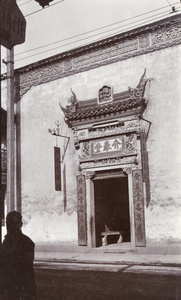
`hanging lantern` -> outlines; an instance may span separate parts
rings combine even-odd
[[[41,5],[44,9],[44,7],[49,5],[49,2],[52,2],[54,0],[34,0],[40,4],[38,5]]]

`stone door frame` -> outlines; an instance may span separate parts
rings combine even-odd
[[[103,177],[99,179],[110,178],[114,178],[123,177],[127,176],[128,180],[128,192],[129,204],[130,226],[130,237],[131,241],[130,243],[132,248],[135,247],[135,241],[134,214],[133,199],[132,178],[132,169],[129,165],[129,167],[121,168],[123,171],[122,175],[120,174],[116,175],[112,174],[111,173],[112,169],[110,168],[103,168],[92,171],[90,171],[90,170],[86,172],[86,192],[87,214],[87,246],[90,248],[94,248],[96,247],[96,243],[95,222],[95,207],[94,186],[94,180],[96,180],[95,176],[96,172],[100,171],[104,171],[108,174],[110,174],[106,177]],[[114,169],[120,170],[120,166],[116,166],[118,167],[114,167]]]

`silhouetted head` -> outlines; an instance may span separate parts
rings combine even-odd
[[[12,211],[7,214],[6,220],[7,232],[10,233],[15,233],[19,231],[20,231],[21,228],[23,223],[22,222],[22,217],[20,213],[16,211]]]

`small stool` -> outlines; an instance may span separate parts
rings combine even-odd
[[[102,240],[102,246],[106,246],[107,244],[107,236],[115,235],[119,235],[119,239],[118,239],[117,243],[122,243],[123,239],[122,234],[122,232],[118,231],[113,231],[109,230],[108,226],[106,224],[105,227],[105,231],[103,232],[101,232]]]

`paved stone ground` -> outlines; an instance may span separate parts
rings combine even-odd
[[[85,253],[75,252],[65,252],[35,252],[35,261],[39,262],[43,262],[48,261],[54,262],[85,263],[101,263],[105,264],[109,263],[114,264],[128,264],[151,265],[156,266],[154,265],[174,266],[181,267],[181,255],[172,255],[150,254],[145,254],[127,253],[115,252],[109,251],[111,252],[97,251],[90,251]]]
[[[98,300],[175,300],[181,300],[181,271],[175,267],[162,267],[131,265],[124,265],[120,266],[96,264],[69,264],[65,263],[61,264],[49,264],[35,264],[35,270],[38,300],[81,300],[85,299]]]
[[[35,268],[38,300],[82,300],[86,299],[95,300],[169,300],[181,300],[181,255],[150,255],[130,253],[92,251],[87,253],[69,252],[50,252],[44,253],[42,252],[36,253]]]

